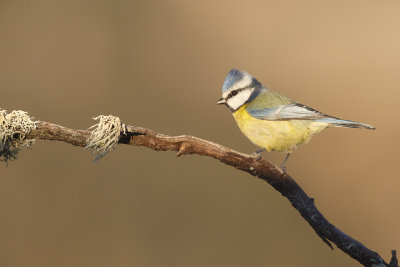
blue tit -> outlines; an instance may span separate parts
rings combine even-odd
[[[231,111],[235,120],[243,134],[253,143],[262,148],[251,155],[260,157],[260,153],[266,150],[271,151],[286,152],[287,154],[281,166],[284,170],[284,166],[290,154],[300,145],[309,141],[313,135],[328,127],[344,127],[353,128],[376,129],[372,126],[367,124],[341,119],[324,114],[307,106],[300,104],[265,87],[257,80],[247,73],[233,68],[226,76],[222,89],[222,98],[218,100],[217,104],[225,104]]]

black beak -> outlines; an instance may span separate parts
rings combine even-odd
[[[215,103],[218,104],[225,104],[226,102],[226,100],[222,98],[221,98]]]

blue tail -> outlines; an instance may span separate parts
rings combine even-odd
[[[375,127],[372,126],[367,124],[357,122],[346,120],[339,119],[335,118],[324,118],[322,119],[317,120],[319,121],[329,123],[331,127],[338,127],[357,128],[362,128],[371,130],[375,130]]]

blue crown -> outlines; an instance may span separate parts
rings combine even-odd
[[[224,82],[222,90],[222,92],[224,92],[228,90],[230,88],[236,83],[240,81],[244,76],[245,74],[239,70],[235,69],[232,69],[227,75]]]

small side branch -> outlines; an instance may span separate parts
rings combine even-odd
[[[253,159],[250,155],[241,153],[221,145],[205,140],[196,137],[184,135],[180,136],[170,136],[158,133],[146,128],[123,125],[123,129],[120,134],[119,143],[127,144],[135,146],[142,146],[159,151],[176,151],[178,156],[189,154],[194,154],[211,157],[236,168],[246,172],[267,182],[288,199],[293,206],[309,224],[321,239],[333,249],[332,243],[344,252],[365,266],[389,266],[377,253],[369,249],[359,242],[337,228],[324,217],[315,206],[314,202],[291,177],[269,161],[262,158],[258,159]],[[28,134],[26,138],[35,138],[49,140],[63,141],[76,146],[86,147],[88,138],[92,135],[90,131],[69,129],[62,126],[41,121],[36,122],[37,127]]]

